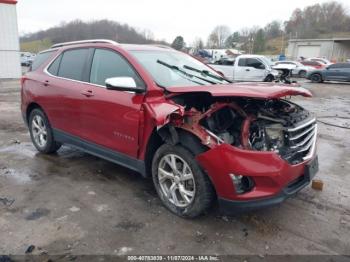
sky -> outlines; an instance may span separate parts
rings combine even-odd
[[[187,43],[192,43],[196,37],[200,37],[205,41],[210,33],[216,25],[226,25],[234,32],[246,27],[258,26],[262,27],[273,20],[285,21],[289,19],[295,8],[301,8],[318,3],[326,2],[327,0],[248,0],[241,1],[227,0],[178,0],[174,1],[164,0],[100,0],[96,1],[86,0],[18,0],[17,6],[19,31],[21,35],[52,27],[64,21],[79,19],[86,21],[108,19],[127,24],[141,30],[148,29],[153,33],[155,39],[171,42],[178,35],[182,35]],[[349,0],[338,0],[349,10],[350,5]]]

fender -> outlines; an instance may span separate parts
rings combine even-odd
[[[184,107],[181,106],[173,103],[161,101],[162,102],[155,102],[147,103],[143,104],[143,106],[151,118],[155,121],[155,125],[156,125],[158,129],[170,122],[170,115],[174,113],[178,114],[179,116],[183,116],[185,112]]]
[[[171,116],[182,119],[185,113],[185,109],[180,105],[175,104],[169,101],[160,100],[162,101],[147,102],[143,103],[141,109],[140,113],[141,115],[140,119],[141,119],[139,131],[139,143],[140,147],[138,157],[140,159],[145,159],[145,156],[149,139],[152,133],[155,129],[158,130],[170,122]],[[152,120],[150,121],[144,121],[144,119]]]

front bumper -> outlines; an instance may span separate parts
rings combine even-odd
[[[276,195],[272,197],[254,200],[238,201],[225,199],[225,198],[218,198],[220,208],[222,213],[229,215],[233,215],[237,214],[265,208],[274,206],[279,204],[283,202],[287,199],[297,194],[300,190],[304,188],[310,183],[312,178],[307,173],[296,180],[291,182],[284,188],[283,188],[281,192]]]
[[[289,197],[294,195],[303,188],[309,184],[312,178],[308,173],[307,164],[318,161],[315,156],[310,159],[293,166],[273,152],[267,152],[244,150],[226,144],[222,144],[212,149],[197,156],[197,160],[202,167],[208,174],[216,190],[220,204],[225,213],[234,213],[261,208],[277,204],[282,202]],[[241,194],[236,194],[234,185],[229,174],[247,176],[253,179],[255,184],[254,188],[249,192]]]

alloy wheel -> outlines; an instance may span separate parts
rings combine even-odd
[[[194,199],[196,190],[194,177],[191,169],[186,161],[177,155],[173,154],[168,154],[163,156],[159,163],[158,168],[158,179],[161,190],[163,194],[168,200],[170,202],[176,206],[181,208],[186,207],[191,204]]]
[[[35,142],[38,146],[42,148],[46,146],[47,142],[47,128],[43,119],[40,115],[35,115],[33,118],[31,126],[32,134]]]

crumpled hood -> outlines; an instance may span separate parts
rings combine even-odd
[[[247,97],[256,98],[271,99],[280,98],[286,96],[295,96],[300,95],[306,97],[310,97],[312,96],[311,92],[307,90],[296,85],[287,85],[268,83],[236,83],[221,85],[194,86],[184,87],[166,87],[167,91],[176,94],[187,93],[206,92],[210,94],[215,97]]]

